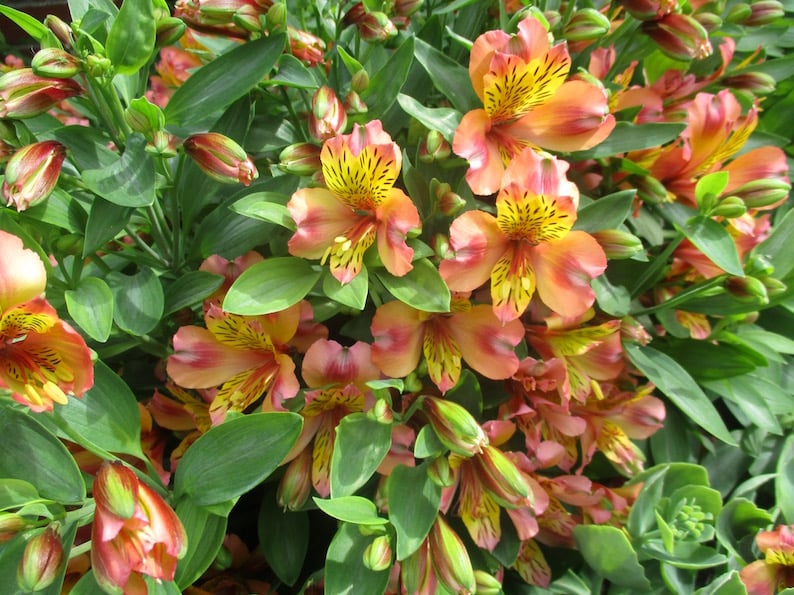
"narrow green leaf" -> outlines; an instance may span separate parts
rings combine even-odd
[[[447,97],[454,108],[463,113],[478,108],[482,105],[471,84],[468,69],[417,37],[416,41],[415,54],[417,60],[424,68],[438,90]]]
[[[395,529],[397,541],[396,554],[398,560],[403,560],[418,549],[424,539],[428,534],[438,513],[442,489],[432,481],[427,472],[428,462],[416,467],[398,466],[393,469],[387,482],[386,491],[389,504],[389,519]]]
[[[169,101],[164,111],[167,124],[179,127],[183,130],[191,130],[191,121],[198,114],[208,114],[213,113],[229,105],[257,85],[272,69],[285,46],[286,38],[284,34],[277,34],[250,41],[222,55],[193,73],[176,91]]]
[[[404,111],[415,118],[426,127],[431,130],[436,130],[440,132],[448,142],[452,142],[456,130],[461,120],[461,113],[454,109],[442,107],[434,108],[427,107],[409,95],[399,93],[396,100]]]
[[[187,537],[187,551],[178,564],[174,580],[182,589],[186,589],[196,581],[209,567],[215,559],[222,546],[226,532],[227,520],[225,516],[221,516],[210,513],[206,508],[195,505],[190,499],[184,499],[177,504],[175,511],[183,524]]]
[[[268,85],[292,87],[306,89],[316,89],[320,84],[311,71],[301,61],[290,54],[283,54],[278,60],[277,74],[269,78],[264,82]]]
[[[613,156],[632,151],[660,146],[679,137],[687,125],[683,123],[658,123],[634,124],[627,122],[618,122],[613,131],[605,140],[591,150],[575,152],[571,154],[571,160],[575,161]]]
[[[388,452],[391,446],[391,425],[382,423],[369,417],[363,413],[354,413],[344,417],[336,428],[336,438],[331,462],[330,481],[331,498],[343,496],[352,495],[370,479]]]
[[[138,272],[130,276],[119,272],[114,272],[108,275],[107,280],[114,297],[115,305],[113,313],[114,320],[119,327],[127,332],[139,336],[146,334],[156,327],[162,317],[164,309],[164,293],[160,280],[150,268],[141,268]]]
[[[320,510],[332,517],[342,521],[359,525],[383,525],[387,523],[387,519],[379,516],[375,504],[369,499],[358,496],[344,496],[327,500],[313,496],[313,500]]]
[[[23,12],[8,6],[0,4],[0,13],[8,18],[15,23],[31,37],[39,42],[47,36],[48,30],[46,26],[33,17]]]
[[[275,497],[275,492],[271,492],[262,500],[257,523],[257,533],[261,550],[271,569],[275,572],[279,579],[288,585],[293,586],[300,576],[308,550],[310,533],[309,517],[305,511],[284,511],[279,507]],[[289,535],[289,539],[282,538]]]
[[[342,523],[328,548],[324,575],[325,583],[325,593],[332,595],[353,594],[358,593],[370,595],[381,595],[385,590],[388,583],[390,573],[388,569],[378,572],[372,571],[363,564],[362,560],[366,549],[373,540],[373,536],[363,536],[355,524]]]
[[[256,192],[246,196],[232,204],[230,208],[237,213],[249,217],[277,224],[294,232],[297,228],[293,218],[285,205],[286,201],[286,197],[278,193],[270,192]]]
[[[105,342],[108,338],[112,328],[114,304],[112,292],[104,280],[93,277],[88,277],[80,280],[76,289],[65,291],[65,300],[69,314],[80,327],[93,339],[100,342]]]
[[[645,575],[643,568],[639,563],[638,557],[627,537],[619,528],[610,526],[588,525],[580,525],[574,528],[574,537],[578,548],[588,565],[599,575],[613,583],[620,586],[643,591],[651,591],[651,585]]]
[[[166,288],[164,297],[165,302],[163,315],[169,315],[185,307],[192,307],[200,303],[218,289],[223,284],[224,276],[206,271],[197,270],[187,272]]]
[[[297,303],[305,297],[320,277],[322,271],[305,260],[295,257],[276,257],[257,263],[244,271],[233,284],[227,294],[223,304],[223,309],[236,314],[247,315],[266,314],[281,311]]]
[[[375,274],[387,290],[395,297],[401,301],[417,309],[427,312],[449,312],[451,295],[449,290],[435,266],[427,259],[423,258],[413,262],[413,269],[402,277],[397,277],[384,270],[377,270]]]
[[[155,197],[155,171],[154,162],[145,150],[146,141],[141,134],[132,134],[128,139],[124,153],[115,163],[99,169],[85,170],[82,175],[82,180],[88,188],[106,200],[119,206],[134,207],[144,207],[153,204]]]
[[[624,350],[634,365],[652,382],[683,412],[695,423],[727,444],[736,444],[727,429],[720,415],[708,398],[683,367],[667,355],[650,347],[642,347],[635,343],[624,343]]]
[[[135,74],[150,61],[155,51],[156,27],[154,11],[154,3],[150,0],[124,0],[111,26],[105,46],[107,54],[117,73],[125,75]]]
[[[368,281],[368,269],[364,265],[357,276],[347,284],[343,285],[327,271],[323,277],[322,289],[326,296],[342,304],[358,310],[363,310],[365,306],[368,295],[369,286]]]
[[[783,517],[787,523],[794,524],[794,436],[789,435],[785,442],[778,459],[777,474],[775,481],[775,490],[776,502],[780,508]]]
[[[415,37],[409,36],[384,64],[382,68],[372,75],[369,84],[361,94],[361,98],[368,104],[368,117],[373,118],[381,117],[393,104],[408,75],[414,55],[414,45]]]
[[[636,191],[631,189],[617,192],[598,199],[583,207],[578,211],[577,218],[573,228],[591,233],[602,230],[619,228],[631,212]]]
[[[773,228],[769,236],[752,250],[752,256],[764,256],[774,268],[773,274],[777,279],[782,279],[788,276],[794,268],[794,260],[791,256],[791,239],[794,235],[794,209],[790,209],[786,214]]]
[[[302,424],[302,418],[296,414],[284,412],[255,413],[233,419],[212,428],[196,440],[186,451],[176,471],[174,491],[177,497],[188,496],[195,505],[208,506],[228,501],[238,497],[263,481],[276,469],[297,440]]]

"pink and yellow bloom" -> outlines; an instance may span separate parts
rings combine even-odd
[[[331,274],[342,284],[349,283],[362,270],[364,253],[377,240],[378,253],[387,271],[396,276],[402,276],[412,269],[413,250],[405,244],[408,232],[421,226],[418,211],[408,196],[394,185],[401,169],[401,151],[383,129],[380,121],[374,120],[362,127],[356,124],[351,134],[333,137],[325,142],[321,154],[322,171],[326,187],[301,189],[294,193],[287,206],[297,226],[297,230],[287,244],[291,255],[330,262]]]
[[[96,504],[96,509],[92,531],[91,560],[96,581],[109,593],[142,594],[149,592],[142,575],[169,581],[173,580],[177,562],[187,551],[187,537],[178,516],[153,489],[138,479],[133,471],[120,463],[105,462],[99,471],[93,485],[93,493]]]
[[[512,36],[500,30],[489,31],[476,39],[471,51],[469,74],[475,91],[485,108],[473,110],[464,115],[453,140],[453,151],[471,163],[466,178],[474,193],[485,195],[498,191],[505,166],[527,146],[557,151],[572,151],[590,148],[604,140],[614,128],[615,120],[609,113],[606,92],[599,85],[581,80],[565,81],[572,63],[565,44],[550,45],[548,32],[538,20],[530,17],[519,22],[518,32]]]
[[[794,525],[780,525],[775,530],[759,532],[756,538],[756,543],[759,549],[764,555],[764,559],[752,562],[740,571],[740,577],[747,589],[748,595],[773,595],[783,590],[794,586]]]
[[[505,173],[502,188],[496,198],[497,217],[483,211],[468,211],[453,221],[450,230],[450,243],[454,252],[454,258],[440,262],[440,273],[452,291],[474,291],[490,278],[494,314],[504,323],[518,318],[524,313],[536,291],[544,304],[553,311],[565,317],[575,317],[587,310],[596,299],[589,282],[606,269],[606,259],[603,250],[594,238],[583,231],[570,231],[576,219],[579,192],[565,177],[567,164],[547,155],[543,156],[527,148],[511,162]]]

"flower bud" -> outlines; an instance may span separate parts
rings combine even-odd
[[[687,61],[694,59],[703,59],[711,55],[713,50],[706,31],[693,17],[683,14],[670,14],[657,21],[643,23],[642,29],[656,42],[660,50],[668,56],[676,60]]]
[[[560,25],[562,21],[562,16],[559,11],[555,10],[546,10],[539,16],[543,17],[537,20],[545,21],[547,25],[546,27],[547,31],[552,31]],[[526,14],[525,10],[517,14]]]
[[[157,21],[156,30],[156,46],[160,48],[172,45],[178,41],[184,34],[187,28],[184,22],[178,18],[169,16]]]
[[[132,100],[129,106],[124,113],[125,120],[132,130],[141,134],[147,139],[151,140],[156,132],[162,130],[165,125],[165,117],[160,107],[152,103],[144,97],[140,97]]]
[[[737,196],[728,196],[722,199],[713,207],[712,207],[708,214],[709,216],[718,217],[733,218],[740,217],[747,212],[747,208],[743,200]]]
[[[346,96],[343,105],[344,110],[347,114],[354,115],[366,114],[368,111],[368,107],[356,91],[351,91]]]
[[[758,278],[749,276],[743,277],[730,277],[726,283],[726,288],[735,296],[741,298],[756,298],[760,303],[765,304],[769,302],[769,297],[765,286]]]
[[[312,100],[312,109],[309,115],[308,124],[309,133],[318,141],[323,141],[342,133],[347,125],[347,116],[342,103],[332,89],[327,86],[321,86],[314,94]]]
[[[629,259],[639,254],[643,253],[644,249],[641,240],[631,233],[620,230],[610,229],[591,233],[591,236],[600,244],[608,259]]]
[[[287,26],[287,30],[291,54],[309,66],[315,66],[323,62],[326,45],[320,38],[310,33]]]
[[[761,26],[770,24],[784,16],[785,12],[782,4],[777,0],[757,0],[750,3],[750,15],[740,23],[747,26]]]
[[[369,85],[370,79],[367,71],[363,68],[353,73],[351,81],[351,86],[352,90],[359,94],[365,91]]]
[[[621,321],[620,334],[622,340],[634,341],[644,346],[649,344],[653,340],[651,336],[642,324],[634,318],[626,315]]]
[[[0,512],[0,544],[7,542],[17,536],[20,532],[26,528],[28,524],[23,517],[16,513]]]
[[[770,260],[766,256],[758,254],[758,255],[751,254],[746,263],[744,268],[745,274],[760,277],[768,276],[774,273],[774,267]]]
[[[488,439],[480,425],[464,407],[452,401],[446,399],[428,396],[424,398],[423,409],[439,439],[450,451],[464,457],[470,457],[481,452],[488,443]]]
[[[641,176],[643,177],[632,178],[632,182],[637,191],[638,197],[645,202],[653,204],[660,204],[675,201],[675,196],[667,190],[663,183],[651,176]]]
[[[570,20],[565,26],[563,30],[563,34],[566,39],[571,42],[582,41],[593,41],[599,39],[609,33],[611,24],[609,19],[604,15],[598,11],[592,8],[584,8],[576,11]]]
[[[372,11],[365,14],[357,23],[357,27],[362,40],[372,44],[380,44],[384,43],[397,35],[397,29],[387,15],[380,11]]]
[[[432,163],[438,161],[442,161],[448,158],[451,153],[451,147],[439,130],[430,130],[421,144],[419,148],[419,159],[426,163]]]
[[[298,510],[307,502],[312,486],[311,476],[312,458],[311,450],[305,448],[297,457],[290,462],[279,484],[277,492],[277,503],[285,510]]]
[[[748,71],[721,78],[721,83],[726,87],[751,91],[755,95],[765,96],[774,92],[776,87],[776,80],[770,75],[763,72],[758,72]]]
[[[151,141],[146,145],[145,149],[147,153],[166,158],[171,158],[177,154],[177,147],[178,141],[174,136],[164,130],[158,130],[153,133]]]
[[[210,132],[192,135],[183,142],[183,147],[186,152],[207,175],[222,183],[241,183],[246,186],[250,185],[252,181],[258,178],[259,174],[253,162],[241,146],[231,139],[219,133]]]
[[[442,488],[451,487],[454,483],[455,479],[451,469],[448,457],[444,456],[435,458],[428,466],[427,470],[428,476],[432,482]]]
[[[734,190],[730,193],[741,199],[748,208],[757,209],[767,209],[776,205],[781,201],[785,200],[789,193],[791,186],[787,180],[770,178],[764,178],[749,182]]]
[[[15,148],[7,143],[3,140],[0,140],[0,164],[6,163],[13,155],[15,152]]]
[[[437,179],[433,178],[430,183],[430,192],[435,198],[438,211],[447,216],[453,216],[461,210],[465,205],[466,201],[456,193],[452,192],[451,187],[447,182],[441,183]]]
[[[389,425],[393,423],[394,417],[392,410],[389,404],[385,399],[379,398],[376,401],[372,409],[367,413],[368,417],[382,424]]]
[[[62,79],[67,79],[79,73],[82,69],[80,61],[74,56],[59,48],[50,47],[39,50],[34,56],[31,62],[32,71],[38,76]]]
[[[49,525],[44,531],[36,535],[27,543],[17,570],[17,583],[24,591],[40,591],[53,583],[58,575],[64,560],[64,550],[57,525]]]
[[[768,276],[760,279],[766,289],[767,294],[769,297],[773,297],[781,295],[787,291],[787,285],[782,281],[773,277]]]
[[[393,557],[393,553],[389,537],[386,535],[379,535],[367,546],[363,554],[363,562],[365,567],[375,572],[381,572],[391,567]]]
[[[135,513],[138,497],[138,481],[134,474],[121,463],[106,464],[104,468],[103,480],[94,484],[95,499],[101,500],[107,513],[119,520],[131,519]]]
[[[521,473],[512,461],[498,448],[487,445],[480,454],[471,459],[472,463],[477,471],[477,475],[483,486],[497,502],[503,506],[512,507],[523,505],[530,496],[528,484]]]
[[[406,17],[413,15],[416,11],[420,9],[424,2],[424,0],[394,0],[393,7],[393,14],[396,15]]]
[[[74,37],[70,26],[57,16],[48,13],[44,20],[44,24],[55,36],[62,44],[66,48],[71,48],[74,44]]]
[[[244,5],[235,12],[232,16],[232,23],[241,30],[247,33],[261,33],[264,28],[260,19],[261,10],[257,7],[249,5]]]
[[[678,4],[677,0],[621,0],[621,3],[627,11],[635,18],[642,21],[653,21],[661,18],[678,10]]]
[[[474,573],[476,584],[476,595],[498,595],[503,594],[501,582],[487,572],[478,569],[474,571]]]
[[[56,141],[43,141],[22,147],[13,155],[6,165],[5,178],[2,187],[2,193],[7,202],[7,206],[14,205],[18,211],[22,211],[46,199],[54,189],[57,182],[66,153],[66,148]]]
[[[76,256],[82,254],[84,243],[84,235],[77,233],[69,233],[67,234],[59,235],[53,244],[54,253],[61,255],[67,255]]]
[[[0,118],[15,118],[20,119],[33,117],[45,112],[62,100],[79,94],[81,89],[77,82],[71,79],[52,78],[38,77],[30,67],[9,71],[0,77]]]
[[[283,2],[276,2],[268,10],[266,17],[266,23],[268,31],[272,32],[281,30],[280,29],[287,24],[287,5]]]
[[[726,23],[741,23],[750,18],[752,11],[749,4],[743,2],[741,3],[737,3],[730,7],[726,15],[725,20]]]
[[[321,165],[320,156],[321,148],[311,143],[297,143],[288,146],[280,152],[278,168],[283,172],[301,176],[310,176],[321,170]]]
[[[449,239],[447,235],[440,233],[434,235],[431,240],[431,244],[436,256],[440,261],[448,258],[452,258],[453,255],[449,243]]]
[[[717,30],[723,25],[723,19],[718,15],[711,12],[699,12],[692,15],[695,20],[709,33]]]
[[[462,541],[442,517],[438,516],[429,534],[429,543],[433,566],[441,583],[453,593],[473,594],[476,589],[476,581],[468,553]]]

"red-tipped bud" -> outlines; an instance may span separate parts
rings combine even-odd
[[[421,144],[419,148],[419,159],[426,163],[432,163],[438,161],[442,161],[448,158],[451,154],[452,150],[450,145],[441,133],[436,130],[430,130]]]
[[[44,531],[36,535],[27,543],[17,570],[17,583],[24,591],[39,591],[51,585],[58,575],[64,560],[64,548],[60,536],[58,527],[50,524]]]
[[[22,211],[46,199],[54,189],[57,182],[66,153],[66,148],[56,141],[43,141],[22,147],[13,155],[6,165],[5,178],[2,187],[2,193],[7,202],[7,206],[15,206],[17,210]]]
[[[352,116],[364,114],[368,113],[368,107],[356,91],[350,91],[345,97],[343,107],[346,113]]]
[[[323,62],[326,45],[320,38],[310,33],[287,26],[287,31],[290,45],[291,53],[296,57],[309,66],[315,66]]]
[[[375,405],[367,413],[368,417],[382,424],[389,425],[393,423],[394,417],[393,412],[389,404],[386,400],[381,398],[376,400]]]
[[[44,18],[44,24],[55,36],[62,44],[66,48],[71,48],[74,44],[74,37],[71,29],[69,25],[57,16],[50,14]]]
[[[253,162],[241,146],[231,139],[219,133],[210,132],[193,135],[184,140],[183,147],[186,152],[207,175],[222,183],[241,183],[246,186],[250,185],[252,181],[258,178],[259,174]]]
[[[729,76],[723,77],[720,81],[725,87],[750,91],[755,95],[762,96],[768,95],[774,92],[776,87],[776,81],[772,76],[766,73],[748,71]]]
[[[363,68],[353,73],[351,80],[351,89],[357,93],[361,93],[365,91],[369,85],[370,79],[367,71]]]
[[[761,26],[769,24],[783,17],[785,13],[783,5],[777,0],[757,0],[750,3],[750,16],[740,23],[746,26]]]
[[[501,583],[497,578],[482,570],[475,570],[474,573],[476,584],[476,595],[501,595],[503,592]]]
[[[758,278],[749,276],[743,277],[730,277],[726,283],[726,289],[734,295],[740,298],[754,298],[763,304],[768,303],[769,297],[765,286]]]
[[[375,572],[384,571],[392,566],[393,552],[390,540],[387,535],[379,535],[367,546],[363,554],[363,562],[365,567]]]
[[[297,457],[290,462],[279,484],[277,492],[277,501],[283,510],[298,510],[307,502],[312,486],[311,476],[312,460],[312,454],[310,449],[304,449]]]
[[[571,42],[584,41],[593,41],[599,39],[610,32],[611,21],[604,15],[598,11],[592,8],[583,8],[575,12],[571,19],[565,26],[563,30],[563,34],[566,39]]]
[[[172,45],[178,41],[184,34],[187,28],[184,22],[178,18],[168,16],[157,21],[156,30],[156,45],[161,48]]]
[[[695,20],[708,32],[712,32],[717,30],[723,25],[723,19],[717,14],[710,12],[699,12],[692,15]]]
[[[447,182],[440,183],[434,178],[430,184],[431,193],[436,197],[438,211],[447,216],[453,216],[459,212],[465,205],[466,201],[456,193],[451,191],[451,187]]]
[[[362,40],[372,44],[381,44],[396,36],[398,32],[395,26],[385,13],[378,11],[372,11],[365,14],[361,20],[357,23],[357,27]]]
[[[468,553],[461,539],[447,523],[443,517],[439,516],[431,529],[429,536],[429,543],[433,566],[440,581],[451,593],[464,594],[473,594],[476,590],[476,580]]]
[[[30,67],[10,71],[0,77],[0,118],[13,118],[22,119],[36,116],[50,109],[61,100],[80,94],[81,89],[77,82],[71,79],[49,78],[37,76]]]
[[[424,4],[424,0],[394,0],[393,7],[393,14],[404,17],[408,17],[414,14]]]
[[[358,25],[364,18],[368,12],[366,7],[363,2],[358,2],[350,8],[343,18],[343,22],[345,25],[349,25],[353,24]]]
[[[609,230],[602,230],[591,234],[594,239],[599,243],[609,259],[628,259],[642,253],[644,249],[641,240],[631,233],[620,230],[611,229]]]
[[[621,3],[628,12],[634,17],[639,20],[646,21],[653,21],[661,18],[678,10],[678,4],[677,0],[621,0]]]
[[[31,66],[33,71],[37,76],[61,79],[68,79],[81,72],[82,68],[80,61],[74,56],[59,48],[50,47],[39,50],[34,56],[31,62]]]
[[[343,105],[333,90],[327,86],[321,86],[314,94],[312,100],[312,110],[309,115],[308,124],[309,133],[318,141],[323,141],[343,133],[347,124],[347,115]]]
[[[3,140],[0,140],[0,164],[6,163],[13,155],[16,152],[14,147],[10,145]]]
[[[644,176],[633,178],[631,182],[637,191],[637,196],[645,202],[653,204],[659,204],[671,202],[675,199],[675,195],[669,192],[661,182],[652,176]]]
[[[424,398],[423,409],[439,439],[450,451],[464,457],[470,457],[481,452],[488,443],[488,439],[480,425],[466,409],[457,403],[446,399],[428,396]]]
[[[481,453],[471,459],[472,463],[483,486],[500,505],[507,507],[514,507],[524,505],[531,494],[527,483],[522,474],[511,460],[498,448],[490,446],[486,446]]]
[[[286,173],[302,176],[309,176],[313,175],[321,170],[321,165],[320,156],[321,148],[316,145],[309,143],[297,143],[284,148],[280,154],[278,168]]]
[[[23,517],[16,513],[0,512],[0,544],[7,542],[17,536],[17,534],[26,528],[28,524]]]
[[[643,23],[642,29],[655,41],[664,54],[676,60],[688,61],[694,59],[703,59],[711,55],[713,51],[707,32],[692,16],[681,14],[670,14],[657,21]]]
[[[651,342],[652,338],[646,329],[634,318],[627,316],[621,320],[620,334],[622,339],[636,342],[643,346],[647,345]]]

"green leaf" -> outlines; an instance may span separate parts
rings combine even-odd
[[[696,570],[714,567],[726,563],[728,559],[723,555],[718,553],[713,549],[695,542],[679,542],[675,544],[673,552],[668,552],[659,542],[647,541],[641,549],[643,554],[651,556],[655,559],[670,564],[675,567],[691,570]]]
[[[230,198],[230,204],[225,203],[214,209],[202,219],[196,234],[197,242],[193,245],[202,259],[217,254],[231,260],[266,242],[268,238],[279,237],[275,234],[280,230],[274,229],[273,225],[260,220],[240,215],[228,207],[235,200]],[[287,179],[291,176],[280,176]],[[212,181],[215,185],[222,186]]]
[[[155,171],[154,162],[145,150],[146,141],[141,134],[133,134],[128,137],[126,148],[120,158],[110,165],[99,169],[86,170],[82,174],[82,180],[89,189],[106,200],[119,206],[134,207],[143,207],[152,205],[155,199]]]
[[[379,516],[375,504],[369,499],[358,496],[343,496],[338,498],[328,499],[324,499],[313,496],[313,500],[320,510],[324,512],[328,515],[341,521],[358,525],[385,525],[388,521],[384,518]]]
[[[368,295],[369,286],[368,281],[368,272],[366,266],[362,266],[362,268],[358,275],[347,284],[343,285],[329,272],[324,272],[322,286],[323,292],[326,296],[342,304],[358,310],[363,310],[365,306]]]
[[[585,231],[590,233],[607,229],[618,229],[631,212],[636,191],[631,189],[617,192],[600,198],[581,208],[578,213],[573,229]]]
[[[23,505],[34,500],[40,499],[37,491],[35,486],[26,481],[14,479],[0,479],[0,512]]]
[[[105,46],[107,54],[117,73],[125,75],[135,74],[148,63],[153,56],[155,50],[156,34],[156,24],[154,12],[154,3],[150,0],[124,0],[117,15],[110,29]]]
[[[624,343],[624,350],[634,365],[652,382],[683,412],[695,423],[727,444],[736,444],[727,429],[720,415],[708,398],[683,367],[667,355],[650,347],[642,347],[635,343]]]
[[[268,85],[274,85],[307,89],[316,89],[319,85],[318,81],[312,73],[301,61],[290,54],[284,54],[278,59],[277,74],[268,78],[264,83]]]
[[[794,268],[794,260],[791,256],[791,239],[794,235],[794,209],[790,209],[786,214],[773,228],[769,236],[752,250],[751,256],[764,256],[774,268],[773,276],[779,279],[785,278]]]
[[[43,40],[48,35],[48,30],[46,26],[33,17],[21,11],[15,9],[11,7],[0,4],[0,13],[15,23],[31,37],[37,41]]]
[[[229,105],[260,83],[271,70],[284,49],[286,38],[284,34],[276,34],[248,42],[220,56],[196,71],[176,90],[164,110],[167,124],[179,127],[183,131],[198,132],[202,127],[195,124],[196,114],[205,115],[214,113]]]
[[[759,367],[766,367],[768,363],[765,358],[755,351],[744,345],[725,342],[714,343],[690,338],[683,339],[671,339],[658,343],[658,349],[678,362],[682,362],[682,366],[698,381],[719,380],[748,373]]]
[[[136,399],[126,382],[102,362],[98,360],[94,366],[94,386],[80,399],[70,396],[68,405],[54,409],[52,416],[78,435],[69,437],[84,444],[94,445],[108,452],[129,454],[143,459],[140,443],[140,416]]]
[[[775,482],[775,490],[776,502],[780,508],[783,517],[787,523],[794,524],[794,436],[789,435],[784,444],[778,460],[777,471],[777,476]]]
[[[722,194],[727,186],[729,179],[729,172],[725,171],[720,171],[704,175],[697,182],[695,188],[695,194],[697,202],[700,206],[711,194],[711,198],[715,198]]]
[[[429,463],[425,463],[417,467],[398,466],[393,469],[387,481],[386,492],[389,503],[389,519],[396,531],[396,556],[398,560],[403,560],[418,549],[430,530],[439,510],[441,494],[441,488],[432,481],[428,475],[427,470]]]
[[[374,538],[370,536],[362,535],[355,524],[342,523],[328,548],[324,575],[325,583],[325,593],[329,595],[355,594],[380,595],[384,592],[388,583],[390,573],[388,569],[378,572],[373,571],[366,567],[362,562],[365,551]]]
[[[93,339],[100,342],[105,342],[108,338],[112,328],[114,304],[112,292],[104,280],[94,277],[87,277],[80,280],[76,288],[65,292],[65,300],[69,314],[80,327]]]
[[[371,76],[369,84],[361,94],[361,98],[366,102],[368,109],[368,117],[372,119],[382,117],[394,102],[408,75],[414,55],[414,45],[415,37],[411,36],[406,38],[400,46],[389,58],[380,69]]]
[[[166,288],[164,296],[164,315],[169,315],[183,308],[192,307],[200,303],[223,285],[224,276],[206,271],[197,270],[187,272]]]
[[[113,314],[114,321],[121,329],[134,335],[141,336],[146,334],[156,327],[160,321],[164,310],[164,294],[160,280],[150,268],[140,268],[136,274],[128,275],[118,272],[113,272],[108,275],[107,280],[114,297],[115,306]]]
[[[123,207],[100,198],[93,201],[86,225],[83,249],[83,259],[93,254],[116,236],[129,222],[134,212],[133,207]]]
[[[414,268],[402,277],[397,277],[384,270],[378,270],[374,273],[387,290],[395,297],[401,301],[417,309],[427,312],[449,312],[451,295],[449,290],[435,266],[427,259],[420,259],[412,263]]]
[[[63,444],[40,423],[28,414],[18,410],[2,407],[0,411],[0,434],[3,438],[0,442],[0,477],[26,481],[34,486],[42,497],[66,504],[81,504],[85,497],[85,487],[82,476],[72,456]]]
[[[183,524],[187,537],[187,551],[178,564],[174,580],[182,589],[186,589],[196,581],[209,567],[215,559],[221,548],[226,533],[227,519],[223,516],[212,514],[206,509],[196,505],[190,500],[184,499],[177,504],[175,511]]]
[[[601,275],[591,281],[591,286],[595,293],[598,306],[605,312],[615,317],[622,317],[629,313],[631,305],[631,297],[627,288],[622,285],[612,285],[606,275]]]
[[[276,224],[289,230],[294,232],[297,228],[294,220],[285,205],[287,197],[279,193],[271,192],[255,192],[244,197],[231,205],[231,209],[237,213],[245,216]]]
[[[712,579],[708,585],[695,591],[695,595],[747,595],[747,589],[740,577],[739,572],[734,570],[724,575]]]
[[[448,449],[439,439],[437,434],[430,424],[422,427],[417,436],[414,448],[414,455],[416,458],[423,459],[440,456],[445,453]]]
[[[297,440],[302,424],[302,418],[296,414],[284,412],[254,413],[233,419],[212,428],[196,440],[186,451],[176,471],[174,491],[177,497],[188,496],[195,505],[208,506],[228,501],[238,497],[263,481],[276,469]]]
[[[651,585],[644,573],[643,567],[639,564],[638,557],[624,533],[618,528],[610,526],[588,525],[580,525],[574,528],[574,537],[578,548],[588,565],[600,576],[619,586],[645,591],[650,591]]]
[[[336,428],[336,438],[332,457],[330,475],[331,498],[352,495],[371,478],[391,447],[391,425],[382,423],[369,417],[364,413],[354,413],[344,417]]]
[[[685,123],[657,123],[635,124],[627,122],[618,122],[613,131],[607,138],[594,148],[586,151],[573,152],[569,158],[574,161],[607,157],[635,150],[657,147],[678,138],[686,127]]]
[[[448,99],[454,108],[463,113],[478,108],[482,105],[471,84],[468,69],[417,37],[415,52],[416,59],[422,65],[433,82],[434,86]]]
[[[309,518],[306,512],[302,511],[292,512],[283,510],[279,507],[275,497],[276,493],[272,492],[262,500],[258,517],[257,528],[257,533],[261,550],[268,564],[282,582],[292,586],[296,583],[302,571],[309,544],[310,530]],[[282,539],[287,535],[289,539]]]
[[[69,232],[79,233],[83,232],[85,225],[85,212],[80,203],[67,192],[57,186],[46,200],[28,209],[25,213],[26,217],[54,225]]]
[[[433,108],[427,107],[412,97],[401,93],[397,97],[397,101],[403,110],[410,115],[415,118],[429,130],[436,130],[440,132],[448,142],[452,142],[456,130],[461,120],[461,114],[457,110],[443,107]]]
[[[757,533],[771,524],[773,520],[768,512],[759,508],[752,502],[743,498],[734,498],[725,505],[716,520],[716,533],[719,543],[734,555],[738,556],[746,564],[753,554],[751,547]]]
[[[295,257],[276,257],[257,263],[245,270],[230,288],[224,300],[223,309],[229,312],[242,315],[259,315],[282,311],[299,302],[306,296],[320,277],[322,270],[303,259]]]
[[[680,228],[689,240],[706,256],[715,264],[728,273],[737,276],[744,277],[744,271],[740,261],[735,241],[724,226],[709,217],[703,216],[696,216]]]

